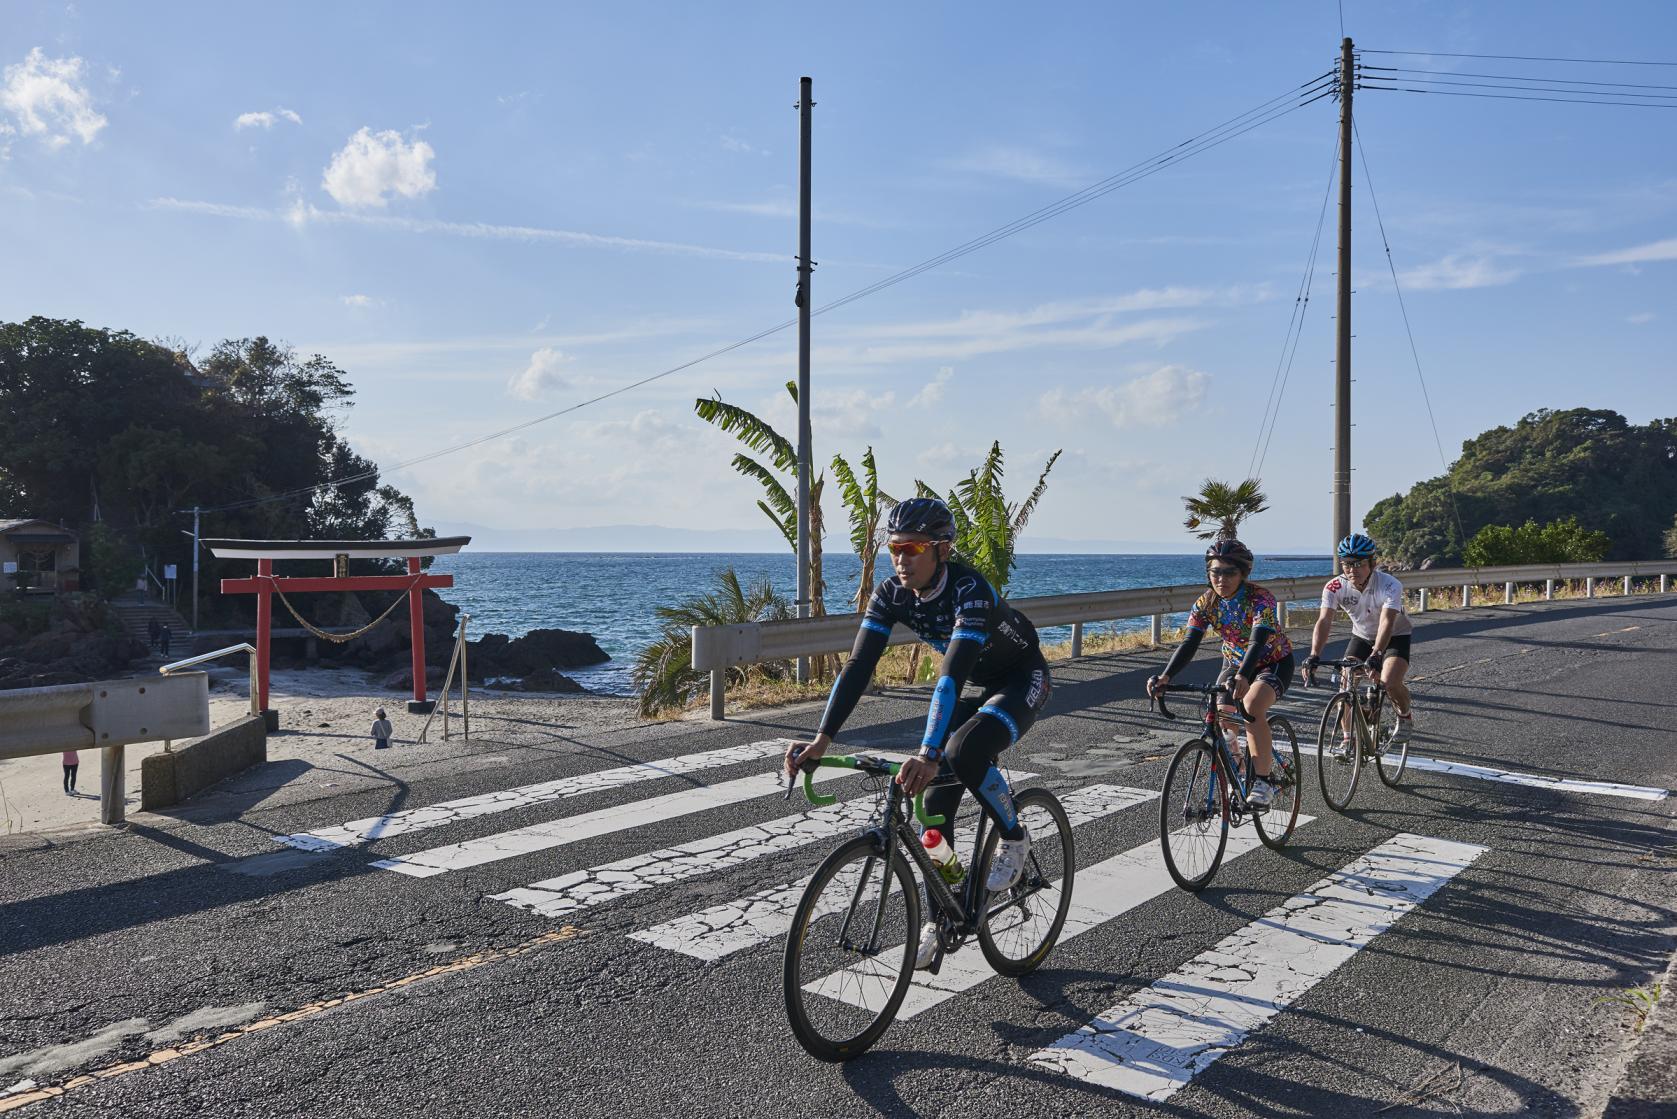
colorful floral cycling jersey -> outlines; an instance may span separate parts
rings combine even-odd
[[[1292,646],[1279,625],[1277,603],[1272,593],[1255,584],[1244,582],[1235,596],[1227,599],[1219,597],[1214,590],[1208,590],[1196,601],[1189,615],[1188,628],[1202,633],[1210,629],[1221,638],[1223,657],[1231,664],[1238,665],[1244,658],[1254,629],[1272,630],[1258,668],[1268,667],[1285,659],[1292,653]]]

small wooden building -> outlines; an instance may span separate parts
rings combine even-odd
[[[17,519],[0,516],[0,592],[9,593],[15,591],[47,594],[79,590],[79,539],[75,533],[60,525],[42,519]]]

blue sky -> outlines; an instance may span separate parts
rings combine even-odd
[[[1010,221],[1302,84],[1335,64],[1340,33],[1336,4],[847,4],[807,16],[781,5],[9,4],[0,41],[1,317],[49,315],[200,344],[261,333],[336,360],[358,389],[344,430],[363,453],[388,464],[467,440],[645,377],[792,316],[799,75],[815,78],[815,302],[819,305]],[[1066,451],[1027,537],[1184,543],[1180,498],[1205,478],[1246,476],[1327,183],[1337,107],[1326,99],[1048,223],[814,321],[817,460],[874,446],[888,491],[952,484],[999,437],[1021,491],[1053,448]],[[1638,422],[1677,413],[1670,356],[1677,348],[1677,111],[1362,93],[1357,115],[1448,457],[1471,435],[1540,407],[1613,407]],[[621,524],[761,530],[754,485],[729,471],[732,442],[691,416],[692,398],[715,391],[794,429],[782,383],[797,370],[792,331],[499,441],[393,474],[429,521],[540,530]],[[1677,8],[1664,4],[1346,2],[1345,29],[1362,48],[1677,61]],[[1354,512],[1441,469],[1359,167],[1357,184]],[[1273,506],[1246,533],[1258,548],[1320,547],[1330,531],[1333,208],[1308,316],[1262,476]],[[1402,66],[1677,85],[1677,67],[1565,66],[1427,57]]]

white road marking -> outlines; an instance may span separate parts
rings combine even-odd
[[[276,842],[307,851],[328,851],[458,822],[463,820],[643,782],[782,755],[790,739],[774,739],[623,766],[430,805],[307,832],[275,837]]]
[[[1535,774],[1412,755],[1408,759],[1409,768],[1453,775],[1567,792],[1611,796],[1653,801],[1665,799],[1670,793],[1667,789]]]
[[[783,791],[785,782],[779,773],[762,773],[714,785],[692,788],[441,847],[374,862],[373,866],[417,877],[427,877],[562,846],[656,822],[717,808]],[[856,775],[853,770],[823,767],[813,775],[817,783]]]
[[[1176,887],[1164,864],[1159,840],[1155,839],[1077,872],[1073,900],[1057,944],[1069,941]],[[896,1016],[900,1019],[916,1016],[995,976],[975,944],[945,958],[937,975],[917,971]],[[889,992],[889,984],[857,981],[876,977],[875,967],[863,962],[804,985],[806,990],[875,1011]],[[1230,830],[1224,857],[1224,864],[1262,845],[1255,832],[1245,827]],[[1315,818],[1300,814],[1295,827],[1301,827]],[[893,958],[887,952],[878,959]]]
[[[767,942],[789,931],[793,913],[811,876],[806,875],[792,882],[770,887],[734,901],[710,907],[628,935],[632,939],[697,958],[712,961]],[[1099,783],[1067,794],[1061,802],[1073,827],[1158,798],[1158,792]],[[1026,775],[1014,773],[1014,783],[1023,781]]]
[[[1106,1011],[1085,1026],[1032,1055],[1030,1060],[1076,1078],[1156,1102],[1165,1100],[1309,990],[1473,862],[1486,847],[1401,833],[1213,946],[1175,972]]]

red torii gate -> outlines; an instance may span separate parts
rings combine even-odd
[[[468,536],[408,540],[340,541],[311,540],[279,541],[207,539],[203,542],[217,558],[256,558],[258,569],[255,577],[222,579],[221,588],[223,594],[250,593],[257,594],[257,634],[258,704],[271,726],[275,720],[268,705],[272,598],[275,593],[394,590],[407,592],[409,606],[414,700],[408,704],[410,711],[427,713],[433,705],[426,700],[425,660],[422,594],[425,589],[453,587],[453,576],[424,574],[421,570],[421,557],[458,553],[472,539]],[[329,577],[277,577],[272,573],[275,559],[333,559],[335,573]],[[348,576],[347,561],[351,558],[398,558],[406,560],[407,575]]]

